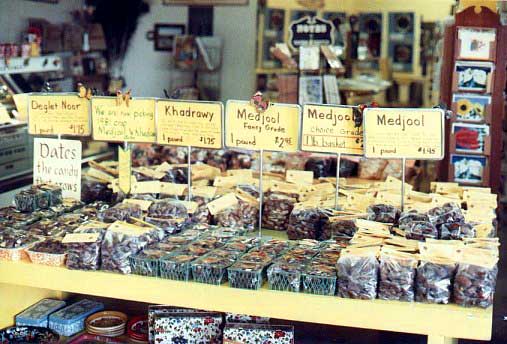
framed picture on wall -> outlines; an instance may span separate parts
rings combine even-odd
[[[475,184],[482,184],[485,180],[485,170],[487,166],[487,158],[483,156],[459,155],[451,154],[451,162],[453,170],[453,181],[462,183]]]
[[[174,38],[185,34],[185,25],[181,24],[170,24],[158,23],[154,25],[154,30],[147,33],[147,40],[153,40],[154,44],[154,49],[157,51],[167,51],[172,52],[174,44]]]
[[[494,64],[490,62],[455,61],[455,70],[453,83],[454,91],[462,91],[486,93],[490,93],[492,88],[492,84],[494,69]]]
[[[462,123],[452,123],[452,134],[454,135],[455,147],[455,151],[458,153],[467,153],[486,154],[486,144],[489,144],[490,140],[489,135],[489,125],[482,124]]]
[[[490,122],[490,112],[491,96],[487,95],[470,94],[466,93],[462,93],[460,94],[453,94],[452,103],[452,109],[456,116],[456,120],[466,122]]]
[[[496,29],[489,28],[458,27],[458,44],[456,56],[457,59],[489,60],[494,60],[496,52]]]

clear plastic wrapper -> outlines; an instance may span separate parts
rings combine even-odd
[[[337,268],[338,284],[337,295],[344,298],[361,299],[375,299],[377,294],[378,273],[379,263],[377,259],[378,247],[366,247],[368,248],[351,249],[347,249],[343,251],[337,263]]]
[[[400,210],[393,206],[385,204],[376,204],[368,207],[367,210],[368,215],[367,220],[385,223],[397,224],[400,217]]]
[[[458,205],[451,203],[447,203],[442,206],[431,209],[427,212],[431,222],[438,227],[444,223],[455,222],[464,222],[464,216],[461,210]]]
[[[88,203],[100,201],[108,203],[112,201],[113,195],[112,189],[109,188],[107,183],[105,183],[93,180],[82,180],[81,187],[81,200],[86,203]]]
[[[353,237],[357,230],[357,226],[355,224],[354,220],[349,219],[341,220],[338,218],[330,218],[324,225],[321,233],[318,239],[323,241],[326,240],[333,239],[337,237],[349,237],[349,238]]]
[[[407,225],[400,226],[400,229],[404,230],[406,239],[424,241],[429,238],[434,239],[438,239],[438,231],[436,227],[430,222],[424,221],[414,221]]]
[[[100,213],[111,207],[108,203],[101,201],[96,201],[98,202],[93,202],[86,205],[82,208],[77,211],[78,213],[87,217],[87,219],[96,219],[99,213]]]
[[[136,204],[120,203],[111,208],[108,208],[98,213],[97,217],[100,220],[107,223],[111,223],[117,221],[127,221],[132,217],[137,218],[141,218],[142,215],[142,211],[140,206]]]
[[[128,228],[127,223],[116,228],[109,227],[104,236],[101,247],[101,258],[102,264],[101,269],[111,271],[125,273],[131,273],[131,268],[129,258],[137,253],[147,245],[154,242],[158,236],[158,230],[152,228],[136,229]]]
[[[88,234],[95,234],[94,239],[86,242],[70,242],[66,243],[67,255],[66,265],[68,269],[85,270],[98,270],[100,267],[100,257],[102,240],[106,230],[106,224],[95,222],[92,224],[90,223],[77,230],[77,233]]]
[[[476,231],[473,225],[468,223],[460,222],[447,222],[440,225],[440,239],[461,240],[465,238],[476,238]]]
[[[301,279],[302,273],[305,269],[305,264],[302,262],[285,262],[279,261],[271,265],[267,270],[267,275],[269,288],[275,290],[299,292],[301,288]]]
[[[416,301],[421,302],[443,304],[449,303],[451,297],[452,283],[456,268],[456,263],[448,260],[434,258],[431,260],[427,260],[422,257],[417,269],[416,280]]]
[[[277,193],[273,193],[264,198],[263,214],[262,223],[263,228],[283,231],[287,230],[287,228],[289,221],[289,217],[294,207],[294,205],[297,201],[296,199],[290,196],[283,194]]]
[[[0,259],[16,261],[24,260],[25,261],[29,261],[29,258],[26,252],[26,250],[34,244],[40,240],[38,238],[28,234],[26,231],[17,229],[9,229],[11,228],[3,230],[0,234]]]
[[[51,197],[50,193],[46,192],[35,187],[31,187],[31,188],[21,191],[14,196],[14,200],[16,209],[22,212],[32,212],[39,209],[48,209],[51,205]]]
[[[498,250],[484,249],[466,247],[463,251],[463,255],[457,269],[453,287],[454,302],[462,306],[472,306],[484,308],[488,308],[493,304],[493,300],[498,272]]]
[[[411,254],[382,249],[380,257],[380,269],[378,291],[379,298],[385,300],[414,301],[415,295],[414,283],[415,283],[416,268],[418,263],[417,257]]]
[[[29,226],[28,233],[31,235],[36,236],[53,237],[57,237],[62,235],[64,230],[59,226],[57,221],[50,219],[41,220]]]
[[[171,200],[165,199],[152,203],[148,210],[148,216],[150,217],[167,219],[186,218],[188,217],[187,209],[184,204],[175,200]]]
[[[246,228],[250,230],[254,229],[258,223],[259,213],[259,205],[252,202],[248,202],[238,198],[238,202],[236,206],[230,207],[214,215],[214,221],[217,225],[227,227],[241,227]]]
[[[317,239],[320,235],[323,226],[329,217],[320,209],[315,207],[305,208],[307,207],[295,207],[293,210],[289,218],[289,223],[287,231],[288,238],[291,240],[308,239]]]

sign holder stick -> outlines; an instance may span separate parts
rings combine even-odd
[[[402,162],[401,167],[402,171],[402,175],[401,194],[401,212],[405,211],[404,210],[405,196],[405,183],[406,175],[405,177],[406,163],[406,158],[402,158]]]
[[[262,218],[263,198],[263,167],[264,163],[263,158],[263,150],[262,148],[259,152],[260,157],[259,164],[259,221],[258,226],[259,234],[258,232],[259,237],[262,237]]]
[[[187,146],[187,162],[188,166],[187,167],[188,175],[187,179],[188,185],[188,201],[191,201],[192,195],[191,191],[192,179],[191,160],[191,158],[192,146],[188,145],[190,146]]]
[[[337,153],[336,157],[337,161],[336,170],[336,180],[335,201],[335,205],[334,207],[337,211],[338,209],[339,189],[340,168],[341,158],[341,153]]]

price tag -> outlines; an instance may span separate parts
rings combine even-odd
[[[442,160],[444,153],[444,111],[440,109],[407,109],[385,108],[366,108],[363,113],[365,156],[368,158],[401,158],[425,160]]]
[[[237,205],[238,201],[234,193],[229,193],[209,203],[208,204],[207,206],[209,210],[212,215],[216,215],[217,214],[223,210]]]
[[[69,233],[65,235],[65,236],[62,240],[63,245],[64,244],[73,243],[95,243],[99,237],[101,233]]]
[[[152,201],[137,199],[124,199],[123,202],[124,204],[128,204],[139,205],[142,211],[148,211],[148,210],[152,203]]]
[[[305,151],[327,153],[338,153],[354,155],[363,155],[363,131],[362,126],[356,128],[353,113],[353,107],[305,104],[303,107],[302,124],[302,133],[301,150]]]
[[[26,93],[21,93],[19,94],[15,94],[13,95],[13,99],[15,103],[18,114],[17,120],[25,122],[28,120],[28,94]]]
[[[179,184],[173,183],[161,182],[160,185],[160,193],[170,195],[174,195],[179,196],[184,195],[185,191],[187,190],[188,186],[187,184]]]
[[[262,113],[258,113],[254,107],[249,102],[241,101],[231,100],[227,102],[226,109],[225,129],[226,135],[226,146],[231,147],[254,150],[263,150],[293,152],[297,151],[298,147],[298,141],[300,114],[300,108],[298,105],[286,104],[271,104],[266,111]]]
[[[286,181],[289,182],[297,184],[309,184],[309,185],[313,184],[313,178],[314,176],[312,171],[289,170],[288,171],[287,169],[286,176]]]
[[[131,188],[131,173],[132,175],[131,166],[131,150],[129,149],[125,150],[119,146],[118,149],[119,164],[118,165],[119,174],[118,181],[118,185],[120,189],[123,193],[128,194]]]
[[[82,98],[75,94],[49,94],[45,95],[35,94],[28,94],[28,109],[29,133],[33,135],[56,135],[87,136],[91,135],[90,119],[89,117],[90,107],[89,102],[86,98]]]
[[[93,139],[101,141],[133,142],[150,143],[155,143],[155,99],[138,98],[131,99],[128,104],[124,101],[117,105],[117,101],[115,97],[92,97],[91,102],[91,108],[93,131]]]
[[[178,101],[174,100],[157,100],[156,107],[157,143],[165,145],[186,146],[191,146],[204,148],[217,149],[222,148],[222,127],[223,107],[222,103],[217,102]]]

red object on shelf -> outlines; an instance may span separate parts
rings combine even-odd
[[[127,328],[127,335],[132,339],[138,342],[144,342],[148,343],[148,316],[136,316],[131,319],[128,323]]]

